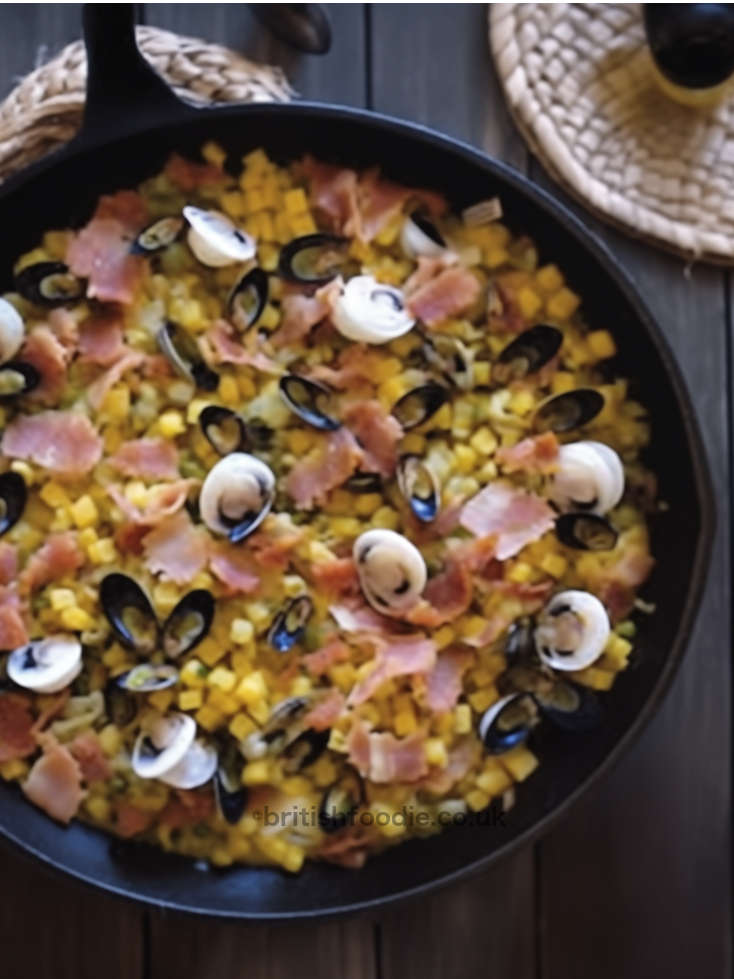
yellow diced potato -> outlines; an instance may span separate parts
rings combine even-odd
[[[542,291],[548,293],[555,293],[562,288],[564,283],[563,276],[557,266],[553,264],[549,264],[538,269],[535,276],[535,282]]]
[[[476,812],[484,810],[489,805],[490,799],[486,793],[478,789],[467,793],[465,799],[468,806],[472,811]]]
[[[209,667],[213,667],[227,652],[226,647],[221,643],[209,636],[200,643],[197,647],[197,655],[199,659]]]
[[[229,732],[238,740],[242,740],[254,731],[256,727],[253,721],[247,714],[241,712],[236,714],[230,721],[228,727]]]
[[[65,608],[76,606],[76,596],[73,590],[65,588],[58,588],[49,590],[49,598],[51,606],[55,611],[59,611]]]
[[[149,694],[148,699],[149,703],[161,713],[165,713],[170,707],[174,698],[174,691],[170,688],[162,690]]]
[[[161,436],[167,439],[172,439],[186,430],[186,424],[182,412],[174,409],[170,409],[163,412],[158,420],[157,427]]]
[[[308,199],[304,190],[302,187],[297,187],[285,192],[283,196],[283,203],[286,211],[292,215],[297,215],[308,211],[309,207]]]
[[[498,442],[496,437],[489,427],[484,426],[477,429],[470,439],[470,444],[473,449],[481,455],[485,456],[489,456],[496,450]]]
[[[267,685],[262,671],[258,670],[252,672],[241,680],[237,686],[234,694],[243,705],[253,706],[266,700],[267,694]]]
[[[270,779],[270,762],[266,759],[261,759],[250,762],[244,766],[242,773],[242,783],[247,786],[267,784]]]
[[[414,732],[417,728],[417,722],[415,714],[412,709],[404,709],[397,712],[394,716],[393,725],[395,732],[398,736],[405,736]]]
[[[223,667],[218,666],[212,670],[207,677],[207,685],[212,688],[216,688],[226,693],[228,693],[234,689],[236,682],[236,676],[234,672]]]
[[[429,765],[437,766],[442,768],[446,766],[448,762],[448,757],[445,742],[440,738],[433,737],[426,740],[424,748],[426,760]]]
[[[433,633],[433,639],[436,645],[436,648],[440,650],[444,648],[454,641],[455,637],[455,630],[451,625],[446,624]]]
[[[475,469],[477,462],[477,455],[475,451],[471,446],[458,444],[454,449],[455,467],[458,472],[464,474],[469,474]]]
[[[194,658],[187,661],[183,666],[181,670],[180,677],[181,682],[191,688],[200,689],[206,685],[206,679],[208,671],[206,667],[198,659]]]
[[[203,705],[203,694],[201,689],[187,689],[179,692],[178,697],[178,708],[183,711],[193,710],[197,710]]]
[[[76,607],[68,607],[62,609],[60,615],[60,621],[65,628],[71,631],[83,631],[91,628],[94,624],[94,619],[83,609]]]
[[[511,581],[517,583],[525,583],[531,580],[533,572],[533,568],[525,562],[517,560],[511,567],[506,577]]]
[[[51,480],[43,485],[39,492],[39,496],[44,503],[51,508],[55,509],[69,506],[71,502],[65,489],[57,483]]]
[[[117,559],[117,552],[113,538],[101,538],[89,544],[87,549],[87,553],[90,559],[94,564],[98,565],[113,564]]]
[[[540,563],[540,568],[546,573],[552,577],[559,579],[566,573],[568,563],[564,555],[553,553],[549,553],[545,555]]]
[[[224,718],[221,712],[216,709],[210,704],[206,703],[196,713],[195,718],[199,726],[210,732],[215,730],[222,725]]]
[[[99,517],[98,511],[93,499],[89,494],[85,494],[70,506],[70,512],[75,525],[80,529],[93,526],[97,524]]]
[[[507,789],[511,787],[513,781],[507,771],[498,765],[494,767],[486,769],[476,778],[476,784],[479,789],[491,797],[495,797],[500,795]]]
[[[102,749],[106,756],[111,757],[115,756],[122,746],[122,735],[119,728],[114,724],[106,724],[98,733],[99,742]]]
[[[596,330],[589,333],[587,337],[587,345],[596,359],[605,359],[616,355],[616,345],[614,340],[608,330]]]
[[[523,745],[519,745],[499,756],[499,760],[516,781],[522,781],[526,778],[534,771],[538,764],[538,760],[535,756],[528,748]]]
[[[546,302],[546,310],[549,316],[558,320],[566,320],[572,316],[580,304],[580,297],[565,286],[551,296]]]
[[[525,319],[530,320],[537,316],[542,307],[543,302],[540,296],[529,287],[524,287],[518,290],[516,299],[521,312]]]
[[[498,694],[496,689],[493,685],[479,690],[469,695],[468,699],[471,706],[477,713],[482,713],[488,709],[498,698]]]
[[[457,705],[454,711],[454,732],[461,735],[470,733],[472,729],[472,714],[470,706],[466,703],[462,703]]]
[[[242,618],[235,618],[232,622],[230,628],[230,637],[233,642],[239,645],[245,645],[251,643],[254,639],[254,629],[252,624],[249,620]]]

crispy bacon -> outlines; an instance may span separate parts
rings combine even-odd
[[[72,240],[67,251],[67,263],[74,274],[88,280],[87,296],[105,301],[132,304],[146,270],[146,259],[130,253],[130,247],[136,235],[145,225],[147,218],[147,205],[136,191],[122,190],[111,196],[103,196],[92,219]]]
[[[247,550],[227,542],[219,542],[210,548],[209,565],[212,572],[226,587],[229,594],[252,594],[258,590],[261,583],[259,575],[255,571],[255,561]]]
[[[48,324],[55,336],[67,351],[70,358],[76,350],[79,339],[79,327],[73,314],[67,309],[63,307],[58,307],[48,312]]]
[[[67,367],[71,357],[71,351],[64,346],[49,326],[42,324],[32,328],[19,352],[19,360],[30,364],[38,370],[41,378],[39,385],[28,394],[29,401],[50,405],[58,403],[61,394],[65,388]]]
[[[204,529],[193,524],[187,511],[179,511],[174,514],[163,518],[143,539],[146,566],[154,574],[159,574],[163,580],[168,580],[181,584],[189,583],[206,565],[209,555],[209,537]]]
[[[126,476],[152,480],[175,479],[178,475],[178,451],[175,445],[168,440],[156,437],[148,437],[125,442],[108,460],[113,467]]]
[[[84,794],[81,788],[81,780],[82,774],[79,765],[67,748],[59,744],[53,736],[47,734],[38,736],[42,749],[42,754],[33,765],[26,780],[21,787],[26,796],[35,804],[53,818],[67,824],[76,814]]]
[[[432,669],[436,660],[436,647],[434,641],[421,635],[407,635],[386,640],[378,636],[369,636],[376,649],[373,669],[366,677],[355,685],[349,694],[348,701],[349,706],[356,706],[364,702],[374,695],[384,681],[394,677],[426,672]]]
[[[17,587],[0,587],[0,649],[12,650],[26,644],[29,640],[26,623],[23,616]]]
[[[357,383],[374,383],[377,359],[375,355],[366,349],[364,345],[355,343],[343,349],[336,360],[336,366],[321,364],[311,366],[303,372],[311,379],[322,382],[336,389],[352,389]]]
[[[141,509],[130,502],[127,498],[122,487],[117,484],[111,484],[106,487],[107,493],[129,521],[135,524],[151,527],[180,510],[184,505],[191,489],[199,484],[199,480],[192,478],[188,478],[150,488],[145,507]]]
[[[205,823],[214,815],[214,799],[211,792],[203,791],[175,790],[174,795],[160,813],[159,820],[161,824],[172,829],[177,829],[194,826],[201,823]]]
[[[350,660],[350,648],[341,640],[336,637],[331,637],[322,648],[302,656],[302,662],[308,672],[313,676],[320,676],[326,673],[332,665]]]
[[[27,595],[66,575],[75,573],[84,563],[85,557],[77,542],[76,533],[72,531],[50,534],[45,543],[29,559],[19,578],[20,594]]]
[[[362,453],[353,436],[346,428],[342,427],[321,437],[318,444],[305,457],[294,464],[285,481],[285,489],[297,505],[307,508],[324,502],[329,491],[343,484],[355,469],[362,459]]]
[[[112,769],[104,754],[97,734],[93,731],[84,731],[76,736],[69,745],[69,750],[79,765],[83,781],[88,784],[98,781],[104,781],[112,775]]]
[[[37,746],[33,733],[33,716],[31,712],[29,699],[22,695],[14,693],[1,693],[0,698],[0,763],[27,757],[35,752]]]
[[[0,541],[0,587],[10,585],[16,578],[18,567],[18,556],[16,546],[6,541]]]
[[[465,504],[460,514],[460,522],[463,527],[479,537],[497,534],[496,557],[500,560],[504,560],[518,553],[527,544],[536,540],[553,527],[555,514],[546,501],[535,495],[515,488],[506,483],[494,482],[485,487]]]
[[[444,569],[428,580],[421,601],[405,615],[406,619],[415,625],[435,628],[455,619],[469,608],[473,595],[473,582],[471,570],[449,553]]]
[[[93,314],[81,324],[79,340],[80,361],[107,367],[123,356],[127,349],[123,340],[123,319],[118,311],[109,309]]]
[[[549,474],[556,471],[559,451],[559,445],[556,435],[552,432],[547,432],[542,434],[525,438],[512,446],[500,447],[495,454],[495,461],[501,465],[506,473],[524,472],[530,474]]]
[[[345,595],[357,592],[359,585],[359,580],[354,559],[351,557],[337,558],[326,562],[310,565],[307,574],[317,589],[330,595]]]
[[[114,806],[115,823],[114,830],[120,836],[127,839],[144,832],[151,824],[156,816],[152,811],[142,809],[123,799],[116,802]]]
[[[466,737],[457,742],[448,752],[448,762],[445,768],[432,767],[427,776],[421,779],[420,787],[437,796],[442,796],[447,794],[455,783],[464,777],[477,761],[480,750],[480,743],[474,737]]]
[[[282,374],[282,366],[262,352],[249,350],[237,335],[233,327],[224,320],[217,320],[204,334],[199,340],[199,346],[206,361],[211,364],[234,364],[244,366],[249,366],[268,373]]]
[[[91,407],[98,411],[101,407],[108,392],[123,376],[128,371],[137,368],[144,364],[146,360],[146,355],[139,351],[130,350],[114,363],[102,374],[92,382],[87,391],[87,399]]]
[[[307,154],[300,164],[302,172],[309,182],[309,189],[312,206],[333,231],[358,237],[362,236],[361,219],[357,195],[358,180],[356,171],[322,163]]]
[[[473,659],[472,653],[465,649],[457,648],[450,648],[440,652],[434,666],[426,676],[426,706],[435,713],[440,713],[453,709],[457,702],[462,690],[462,678],[464,673],[470,665]]]
[[[391,635],[394,629],[394,624],[387,618],[376,612],[364,603],[360,598],[354,600],[333,604],[329,607],[329,611],[340,629],[349,633],[373,633],[385,636]]]
[[[346,740],[349,759],[362,776],[376,783],[415,782],[429,773],[425,755],[425,735],[421,730],[403,738],[396,738],[391,732],[373,733],[361,719],[357,717]]]
[[[364,453],[363,466],[367,472],[377,472],[386,477],[390,477],[395,471],[398,456],[397,447],[403,433],[402,427],[396,419],[384,409],[377,400],[361,400],[350,405],[344,409],[343,415],[344,421],[355,436]]]
[[[411,312],[427,326],[432,327],[452,316],[460,314],[475,302],[479,295],[480,287],[477,277],[467,269],[459,267],[445,268],[437,276],[415,290],[407,298],[407,305]]]
[[[102,459],[103,441],[87,416],[73,411],[48,410],[32,415],[18,415],[7,425],[2,438],[2,452],[7,456],[33,462],[64,477],[76,477],[87,473]]]

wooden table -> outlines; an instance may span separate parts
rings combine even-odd
[[[484,875],[423,900],[369,916],[332,923],[271,927],[218,924],[147,911],[52,877],[20,856],[3,854],[0,884],[0,973],[7,979],[44,979],[229,977],[291,979],[295,975],[357,979],[472,979],[476,977],[523,979],[714,979],[731,976],[730,811],[731,755],[731,613],[730,482],[732,407],[732,287],[730,272],[682,263],[602,227],[584,217],[622,258],[672,343],[691,387],[709,452],[720,509],[710,580],[688,655],[659,714],[619,766],[545,839]],[[300,57],[267,37],[244,5],[142,5],[143,21],[226,44],[253,57],[281,64],[302,96],[372,108],[428,124],[477,145],[548,184],[507,117],[488,58],[485,5],[332,5],[335,44],[328,57]],[[79,35],[79,5],[5,5],[0,10],[0,95],[21,75]]]

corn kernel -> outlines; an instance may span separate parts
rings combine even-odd
[[[197,398],[193,398],[189,404],[187,410],[186,419],[189,424],[197,424],[199,416],[205,407],[206,407],[214,403],[209,400]]]
[[[243,769],[241,778],[244,785],[249,786],[267,784],[270,778],[270,765],[268,759],[260,759],[248,763]]]
[[[292,215],[297,215],[309,210],[308,200],[303,187],[297,187],[285,192],[283,196],[283,204],[286,211]]]
[[[316,233],[317,227],[311,215],[309,214],[304,214],[291,218],[290,225],[293,232],[296,236],[301,236]]]
[[[187,661],[181,669],[180,679],[186,686],[196,689],[200,689],[206,685],[207,668],[197,659],[195,658]]]
[[[107,724],[99,731],[98,736],[101,748],[105,755],[109,757],[115,756],[122,746],[122,736],[118,727],[114,724]]]
[[[603,359],[611,357],[616,354],[616,346],[613,338],[607,330],[597,330],[589,333],[586,339],[589,348],[596,359]]]
[[[397,530],[400,523],[400,517],[396,510],[388,506],[382,506],[373,514],[371,522],[373,527],[393,530]],[[360,526],[354,535],[357,537],[361,530]],[[353,523],[359,524],[358,520]]]
[[[73,590],[65,588],[58,588],[49,590],[49,597],[51,608],[57,611],[67,608],[76,606],[76,596]]]
[[[171,439],[182,433],[186,430],[186,424],[182,412],[173,409],[169,409],[161,414],[157,426],[159,433],[165,438]]]
[[[197,646],[197,655],[200,660],[208,666],[212,667],[225,655],[227,650],[223,644],[215,641],[210,635]]]
[[[511,581],[517,583],[525,583],[531,580],[533,573],[533,568],[525,562],[517,560],[510,569],[507,578]]]
[[[486,385],[490,382],[491,364],[487,361],[475,361],[473,367],[473,376],[475,386]]]
[[[241,712],[236,714],[231,720],[228,726],[229,731],[236,740],[242,740],[255,730],[255,724],[247,714]]]
[[[71,631],[81,631],[89,629],[94,625],[94,619],[83,609],[76,607],[68,607],[62,609],[60,615],[60,620],[63,626]]]
[[[102,654],[102,663],[110,669],[114,669],[127,662],[127,653],[119,644],[114,644]]]
[[[96,506],[91,496],[86,493],[70,506],[70,511],[73,521],[79,529],[82,529],[96,525],[99,518],[99,514]]]
[[[568,319],[576,310],[580,304],[580,297],[567,288],[563,287],[551,296],[546,302],[546,310],[549,316],[555,319],[562,320]]]
[[[407,708],[398,711],[395,715],[393,721],[393,726],[395,733],[399,736],[406,736],[416,731],[417,727],[417,721],[413,709]]]
[[[240,702],[246,705],[252,706],[265,700],[267,696],[267,686],[264,677],[260,669],[252,672],[241,680],[235,691],[235,695]]]
[[[465,616],[459,620],[460,633],[463,638],[474,638],[479,635],[485,630],[487,623],[485,618],[477,615]]]
[[[209,687],[216,688],[226,693],[233,691],[236,681],[236,676],[234,672],[223,667],[217,667],[209,673],[206,682]]]
[[[178,698],[178,708],[183,711],[193,710],[197,710],[203,705],[203,695],[201,689],[189,689],[180,691]]]
[[[609,638],[604,653],[605,660],[615,669],[619,670],[626,667],[628,658],[632,649],[632,644],[624,638],[612,632]]]
[[[90,543],[87,549],[87,553],[91,561],[96,565],[111,564],[115,562],[117,558],[117,552],[113,538],[101,538]]]
[[[443,649],[455,640],[455,631],[451,625],[446,624],[437,630],[433,635],[433,639],[438,650]]]
[[[171,688],[163,690],[158,690],[148,696],[149,703],[160,712],[164,713],[168,710],[172,703],[174,698],[174,692]]]
[[[440,767],[446,767],[448,761],[448,757],[445,742],[440,738],[428,738],[425,743],[425,757],[428,764]]]
[[[259,320],[259,325],[268,330],[272,330],[279,325],[280,319],[280,315],[277,308],[271,304],[267,304],[262,313]],[[274,269],[277,265],[278,257],[278,252],[273,250]],[[262,259],[264,269],[267,268],[266,258]]]
[[[223,715],[211,705],[207,703],[197,711],[195,718],[199,726],[210,732],[216,730],[223,722]]]
[[[238,712],[241,705],[239,702],[232,694],[224,692],[218,688],[212,688],[207,700],[207,705],[218,711],[225,716],[231,716]]]
[[[615,674],[610,671],[591,666],[579,671],[574,671],[570,676],[579,683],[583,685],[599,691],[610,690],[614,682]]]
[[[271,613],[267,605],[261,602],[253,601],[245,603],[244,608],[246,615],[256,630],[263,628],[270,622],[271,617]]]
[[[359,493],[353,503],[353,510],[358,516],[367,517],[372,516],[382,503],[382,496],[378,493]]]
[[[232,405],[238,405],[240,400],[240,394],[236,379],[230,375],[223,375],[220,380],[218,391],[219,396],[225,404]]]
[[[288,432],[288,446],[291,452],[298,456],[301,456],[308,452],[313,445],[313,436],[308,432],[303,429],[293,429]]]
[[[499,760],[516,781],[522,781],[526,778],[534,771],[538,764],[538,760],[529,749],[522,745],[519,745],[502,754]]]
[[[469,695],[468,699],[471,706],[477,713],[482,713],[490,707],[498,698],[497,689],[493,686],[478,690]]]
[[[520,311],[526,320],[531,320],[536,316],[542,307],[543,302],[541,298],[538,294],[528,287],[522,287],[518,292],[516,298]]]
[[[534,406],[535,402],[533,395],[530,391],[523,389],[514,393],[510,399],[509,404],[510,411],[520,416],[528,414]]]
[[[479,454],[485,456],[491,455],[497,449],[497,439],[493,432],[486,425],[477,429],[470,439],[470,445]]]
[[[568,562],[563,555],[552,553],[547,553],[540,563],[540,568],[546,573],[552,577],[559,579],[566,573]]]
[[[42,501],[51,508],[55,509],[69,506],[71,502],[64,488],[51,480],[45,483],[40,490],[39,495]]]
[[[230,628],[230,637],[231,641],[239,645],[245,645],[251,643],[254,638],[254,629],[252,624],[249,620],[241,618],[235,618],[232,622]]]
[[[491,269],[496,268],[506,263],[509,257],[506,248],[499,246],[491,246],[485,250],[485,264]]]
[[[466,794],[465,799],[468,806],[472,811],[477,812],[483,810],[489,805],[490,799],[486,793],[480,790],[473,790]]]
[[[245,210],[245,200],[243,195],[237,191],[229,191],[222,194],[220,198],[222,209],[230,218],[238,219],[244,216]]]
[[[203,145],[201,152],[203,159],[207,162],[218,168],[222,168],[226,160],[227,155],[225,150],[219,144],[212,140],[210,140]]]
[[[454,725],[453,729],[456,734],[467,734],[471,732],[472,728],[472,715],[471,710],[468,704],[463,703],[456,706],[454,710]]]
[[[538,269],[535,276],[535,282],[542,291],[550,293],[554,293],[561,289],[564,283],[563,276],[556,265],[550,264]]]
[[[312,684],[310,678],[304,675],[300,675],[295,677],[291,684],[290,691],[291,696],[303,696],[309,694],[312,688]]]
[[[512,777],[503,769],[498,765],[482,772],[476,779],[475,783],[478,788],[492,798],[501,794],[512,785]]]

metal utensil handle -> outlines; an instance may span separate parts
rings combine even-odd
[[[135,4],[84,4],[83,13],[83,28],[88,64],[87,91],[82,127],[76,139],[77,144],[98,143],[113,135],[145,128],[147,123],[158,124],[163,119],[189,119],[197,110],[181,101],[166,82],[149,64],[138,49],[135,34]]]

